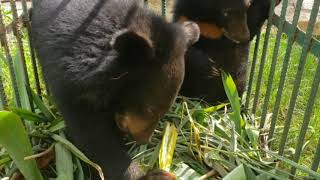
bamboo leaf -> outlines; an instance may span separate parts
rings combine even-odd
[[[84,175],[84,174],[80,160],[77,158],[75,158],[77,168],[76,171],[76,179],[79,180],[85,180]]]
[[[170,169],[172,161],[175,148],[176,144],[177,136],[177,131],[174,125],[171,125],[169,122],[166,126],[163,137],[162,142],[160,149],[159,158],[159,165],[160,169],[167,170],[165,171],[170,171]]]
[[[225,72],[222,72],[222,79],[225,91],[228,98],[230,102],[232,108],[234,112],[233,117],[234,118],[232,118],[235,124],[235,128],[239,135],[240,133],[241,135],[241,130],[245,127],[245,123],[241,116],[240,105],[240,99],[237,90],[236,86],[230,74],[226,74]]]
[[[61,130],[65,128],[65,122],[61,120],[62,121],[60,121],[56,124],[52,125],[49,129],[49,130],[51,133],[55,132],[59,130]]]
[[[282,180],[289,179],[288,176],[278,173],[277,170],[272,170],[268,172],[263,172],[259,175],[257,176],[257,180],[275,180],[273,179]]]
[[[246,129],[247,134],[249,139],[250,139],[251,145],[252,143],[253,148],[258,148],[258,140],[260,131],[254,127],[252,126],[247,126]]]
[[[40,115],[34,113],[28,110],[17,108],[11,108],[12,112],[16,113],[18,115],[25,120],[26,120],[39,123],[46,122],[47,120],[46,118]]]
[[[6,150],[18,168],[27,180],[42,180],[42,177],[38,168],[36,164],[35,160],[24,160],[24,158],[33,154],[31,145],[25,129],[19,116],[11,112],[5,111],[0,111],[0,143]]]
[[[176,164],[174,169],[173,172],[178,178],[179,176],[179,180],[187,180],[198,179],[200,178],[200,174],[198,174],[195,170],[191,168],[186,164],[181,162],[181,163]]]
[[[213,123],[214,125],[214,131],[215,131],[214,133],[218,135],[222,138],[229,140],[230,140],[230,136],[227,132],[226,128],[222,126],[214,121]]]
[[[225,103],[223,104],[219,104],[221,105],[214,106],[207,108],[204,109],[204,111],[208,113],[212,113],[217,111],[223,108],[229,104]]]
[[[56,162],[57,180],[70,180],[74,179],[73,176],[73,167],[72,156],[69,150],[64,146],[60,143],[56,143],[55,146]],[[64,138],[64,135],[61,133],[60,132],[60,136]]]
[[[215,112],[221,109],[227,105],[228,104],[222,104],[220,105],[214,106],[207,108],[203,109],[199,109],[195,110],[192,114],[192,116],[196,121],[197,122],[201,124],[205,124],[203,123],[205,122],[207,117],[209,117],[210,114]]]
[[[0,166],[1,166],[11,161],[11,158],[8,156],[4,156],[6,157],[1,157],[0,162]]]
[[[266,152],[272,156],[282,161],[283,162],[288,164],[291,165],[291,166],[303,171],[309,174],[315,178],[318,179],[320,179],[320,174],[304,166],[300,165],[297,163],[284,157],[277,154],[269,150],[265,150],[265,152]]]
[[[243,164],[244,169],[246,174],[247,179],[252,180],[256,180],[256,176],[252,169],[250,168],[245,164]]]
[[[148,164],[151,170],[152,169],[153,169],[157,162],[159,156],[160,148],[160,142],[155,148],[153,154],[152,152],[152,157],[151,155],[150,160]]]
[[[41,99],[35,92],[31,90],[32,97],[35,104],[44,115],[49,121],[53,121],[55,118],[56,120],[56,118],[49,108],[47,107]]]
[[[24,72],[24,70],[20,56],[18,52],[15,55],[13,60],[14,64],[14,69],[16,76],[17,83],[18,87],[18,91],[20,96],[21,104],[23,109],[27,109],[30,110],[31,108],[28,94],[26,88],[26,78]]]
[[[240,165],[232,171],[226,176],[222,179],[225,180],[236,180],[234,179],[241,180],[255,180],[256,178],[253,173],[251,169],[249,169],[244,165],[242,164]]]
[[[237,150],[237,144],[238,146],[237,139],[237,135],[233,125],[232,126],[231,136],[230,145],[230,151],[232,152],[236,152]],[[235,157],[231,156],[230,158],[230,162],[231,164],[235,164],[236,165]]]
[[[100,175],[101,180],[104,180],[104,176],[101,167],[97,164],[93,162],[88,158],[77,148],[70,142],[64,138],[58,135],[54,134],[52,136],[53,139],[62,144],[69,150],[77,157],[86,163],[90,165],[94,168],[99,172],[99,177]]]

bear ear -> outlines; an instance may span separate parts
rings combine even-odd
[[[282,0],[276,0],[276,5],[275,3],[276,6],[280,4]]]
[[[113,48],[118,52],[120,56],[131,57],[136,57],[138,56],[144,58],[153,58],[155,53],[154,52],[154,48],[152,42],[149,37],[145,33],[133,31],[131,30],[125,29],[120,31],[119,31],[114,34],[110,43],[112,47]]]
[[[198,41],[200,37],[200,29],[198,25],[194,22],[190,21],[185,21],[184,23],[183,21],[182,27],[184,31],[187,41],[187,43],[189,47]]]

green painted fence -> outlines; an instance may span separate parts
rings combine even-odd
[[[320,101],[318,91],[320,80],[320,65],[319,61],[320,55],[320,42],[312,35],[319,11],[320,0],[315,0],[310,15],[306,32],[304,32],[297,27],[301,11],[303,0],[297,0],[294,14],[292,22],[286,21],[289,0],[282,0],[282,7],[280,17],[274,13],[274,1],[272,4],[273,8],[270,10],[269,17],[266,29],[264,33],[264,42],[262,43],[262,33],[257,37],[254,49],[254,54],[252,60],[245,106],[248,110],[257,116],[261,116],[260,123],[260,128],[267,128],[269,143],[272,149],[278,151],[278,155],[284,155],[285,149],[293,138],[295,142],[293,147],[295,148],[293,156],[289,158],[298,163],[303,154],[303,149],[306,142],[306,135],[311,120],[315,123],[320,122],[319,111],[319,106],[315,107],[315,103]],[[318,171],[320,156],[320,138],[319,143],[312,146],[310,152],[312,152],[313,160],[309,160],[309,164],[303,163],[313,170]],[[303,84],[304,80],[309,77],[305,77],[305,71],[313,71],[312,83],[308,84]],[[307,100],[302,107],[297,107],[299,96]],[[307,61],[311,61],[317,67],[313,70],[306,66]],[[298,59],[296,66],[294,70],[290,69],[293,59]],[[283,125],[283,131],[275,136],[276,128]],[[294,130],[298,130],[297,136],[289,137],[290,131]],[[295,72],[290,82],[286,82],[289,73]],[[319,126],[314,129],[316,136],[314,139],[319,138]],[[280,110],[285,110],[284,115],[279,118]],[[283,97],[289,97],[288,103],[283,102]],[[304,87],[309,85],[308,92],[303,92]],[[300,52],[293,55],[293,50],[299,49]],[[296,169],[292,167],[291,172],[295,175]],[[262,52],[258,49],[260,45],[263,45]],[[276,36],[271,44],[271,36]],[[279,48],[283,43],[287,45],[283,48]],[[272,58],[267,59],[268,53]],[[276,69],[280,70],[276,75]],[[261,57],[257,52],[261,52]],[[282,38],[285,34],[285,40]],[[271,112],[271,116],[267,117]],[[268,118],[269,123],[266,124]],[[274,80],[279,77],[279,80]],[[273,142],[278,139],[278,142]],[[294,117],[299,114],[297,118]],[[292,122],[294,120],[299,122]],[[265,68],[267,64],[268,68]],[[283,53],[283,55],[278,54]]]
[[[320,124],[320,113],[319,94],[318,90],[320,81],[320,42],[312,35],[319,11],[320,0],[315,0],[311,13],[306,32],[301,31],[298,26],[303,0],[297,0],[294,15],[292,22],[287,22],[286,17],[289,0],[282,0],[282,7],[280,17],[274,13],[275,2],[273,2],[266,28],[263,28],[252,44],[252,55],[249,66],[247,92],[244,101],[244,108],[257,118],[260,128],[265,129],[269,142],[270,149],[277,152],[281,157],[289,146],[295,147],[291,159],[297,163],[301,163],[307,170],[302,175],[312,174],[309,170],[318,171],[320,159]],[[27,4],[26,0],[17,1],[11,0],[6,4],[1,2],[0,25],[0,40],[1,44],[0,59],[0,110],[15,106],[34,110],[33,105],[30,100],[30,87],[41,96],[48,93],[42,80],[32,43],[29,39],[30,35],[30,23]],[[166,17],[168,4],[166,0],[162,0],[161,7],[162,15]],[[22,14],[18,15],[16,6],[18,2],[22,8]],[[10,7],[10,13],[5,12],[6,6]],[[314,135],[311,141],[309,137],[310,132]],[[291,173],[296,173],[296,169],[291,168]],[[306,152],[311,158],[306,160]],[[151,3],[145,0],[146,4]],[[311,146],[306,145],[307,141]],[[314,127],[310,128],[311,123]]]

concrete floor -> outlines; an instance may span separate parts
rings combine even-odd
[[[314,0],[304,0],[303,2],[299,21],[308,21],[310,17],[310,15]],[[292,21],[296,5],[297,0],[289,0],[288,7],[286,15],[287,20],[290,22]],[[281,10],[282,6],[282,2],[276,9],[276,14],[280,15]],[[320,12],[319,10],[317,21],[320,21]]]

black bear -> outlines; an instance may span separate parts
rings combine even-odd
[[[135,0],[34,0],[32,15],[32,35],[45,79],[60,110],[66,122],[68,138],[92,160],[101,166],[105,175],[108,180],[137,179],[133,173],[127,172],[131,161],[127,153],[123,140],[124,134],[128,134],[138,141],[147,142],[159,120],[169,108],[175,99],[184,78],[184,55],[188,47],[199,39],[199,27],[195,23],[187,22],[182,25],[177,23],[169,23],[149,10],[144,8],[142,2]]]
[[[188,49],[186,56],[186,71],[185,78],[180,93],[185,96],[203,99],[212,104],[216,104],[227,99],[221,79],[221,69],[230,73],[234,80],[240,95],[244,92],[246,84],[247,67],[250,42],[260,29],[267,18],[271,4],[271,0],[182,0],[178,0],[175,6],[174,13],[174,20],[182,22],[189,20],[196,21],[200,28],[201,36],[198,42]]]

